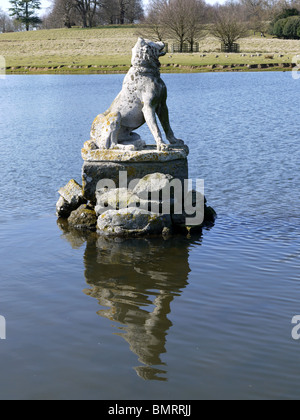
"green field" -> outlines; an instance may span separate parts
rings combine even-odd
[[[7,73],[99,73],[126,72],[130,66],[131,50],[139,36],[143,31],[141,26],[109,26],[92,29],[83,29],[79,28],[47,30],[14,33],[0,34],[0,54],[6,58]],[[168,54],[161,59],[163,72],[172,72],[234,70],[248,70],[257,68],[278,69],[291,64],[295,56],[300,53],[300,41],[290,40],[280,40],[269,37],[251,36],[240,41],[241,53],[237,54],[226,54],[220,53],[220,41],[208,36],[200,41],[200,52],[192,54]],[[169,45],[173,42],[168,39]]]

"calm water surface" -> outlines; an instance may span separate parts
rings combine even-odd
[[[94,117],[108,107],[120,89],[123,76],[10,76],[0,82],[0,175],[1,179],[0,248],[1,275],[0,313],[7,320],[7,340],[0,340],[0,399],[259,399],[300,398],[300,343],[291,338],[292,317],[300,313],[300,255],[299,218],[300,155],[299,99],[300,83],[287,73],[162,75],[168,86],[171,119],[175,134],[186,141],[192,152],[189,158],[190,177],[205,179],[207,200],[219,214],[216,225],[199,236],[166,240],[140,240],[109,243],[93,235],[70,231],[55,219],[55,204],[58,198],[57,190],[72,178],[80,181],[82,162],[80,152],[83,142],[89,138],[89,130]],[[139,131],[150,143],[151,138],[146,127]]]

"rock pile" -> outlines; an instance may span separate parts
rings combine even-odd
[[[64,187],[59,190],[60,198],[56,207],[57,217],[67,220],[69,225],[77,229],[97,231],[101,235],[112,237],[139,237],[147,235],[169,235],[178,231],[186,234],[191,231],[200,229],[204,226],[213,224],[216,218],[216,213],[212,208],[207,206],[205,197],[201,193],[194,191],[178,194],[171,189],[173,179],[172,175],[157,173],[147,175],[137,182],[133,189],[119,188],[110,189],[104,188],[95,191],[96,205],[86,200],[82,188],[76,181],[72,180]],[[197,215],[196,223],[189,223]],[[190,202],[190,208],[186,204]]]

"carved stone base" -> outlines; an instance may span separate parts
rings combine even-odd
[[[140,179],[149,174],[158,173],[170,175],[177,179],[183,181],[188,178],[188,162],[187,157],[189,152],[187,147],[171,147],[166,151],[159,151],[153,146],[149,146],[141,151],[102,150],[93,148],[91,143],[87,142],[82,150],[82,156],[85,162],[82,169],[83,191],[85,199],[89,200],[95,204],[95,193],[98,182],[104,179],[112,180],[115,184],[116,188],[123,187],[127,188],[129,183],[136,179]],[[127,172],[127,185],[120,185],[120,172]]]

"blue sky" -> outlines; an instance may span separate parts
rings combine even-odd
[[[51,6],[52,2],[52,0],[41,0],[42,6],[42,12],[41,14],[46,11],[49,6]],[[0,0],[0,8],[6,11],[7,11],[10,6],[9,0]],[[225,0],[207,0],[208,3],[213,4],[217,2],[222,3],[224,3]],[[148,0],[143,0],[146,5],[148,2]]]

